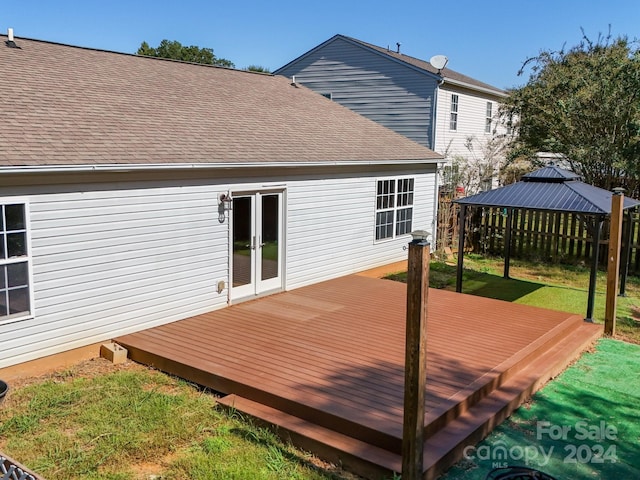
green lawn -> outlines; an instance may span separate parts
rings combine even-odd
[[[352,478],[341,472],[318,467],[319,463],[310,456],[283,443],[268,430],[255,427],[237,415],[225,413],[217,408],[214,395],[175,378],[130,362],[123,366],[115,367],[105,360],[97,359],[39,381],[12,389],[0,410],[0,450],[47,478],[71,480],[76,479],[109,480],[151,479],[273,479],[320,480]],[[103,365],[97,372],[95,365]]]
[[[502,259],[486,258],[475,255],[465,255],[463,278],[463,292],[512,302],[565,311],[582,315],[586,315],[588,292],[589,268],[576,266],[540,264],[514,260],[511,264],[510,279],[503,279],[503,263]],[[627,296],[618,298],[617,319],[617,332],[619,338],[640,344],[640,280],[636,277],[629,277],[627,283]],[[430,265],[430,287],[455,290],[456,266],[450,263],[432,261]],[[598,271],[594,316],[594,321],[603,322],[605,312],[606,272]],[[387,278],[403,281],[406,279],[406,272],[400,272]]]

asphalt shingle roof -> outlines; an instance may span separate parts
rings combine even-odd
[[[21,38],[14,39],[19,48],[5,46],[6,37],[0,36],[0,109],[3,113],[3,124],[0,130],[0,166],[199,163],[204,164],[228,163],[233,164],[365,162],[387,163],[438,161],[440,155],[333,102],[302,86],[292,86],[289,79],[282,77],[83,48]]]

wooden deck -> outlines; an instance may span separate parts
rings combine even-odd
[[[372,479],[401,469],[404,343],[406,288],[402,283],[353,275],[278,294],[114,339],[129,349],[130,357],[228,395],[220,402],[279,427],[279,431],[304,448]],[[460,456],[463,448],[478,441],[543,383],[562,369],[601,334],[601,327],[586,323],[576,315],[433,289],[429,293],[427,360],[425,478],[433,478]]]

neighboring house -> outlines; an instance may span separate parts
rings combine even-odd
[[[0,134],[0,368],[217,309],[240,300],[297,287],[405,259],[409,232],[431,225],[434,214],[436,166],[442,156],[282,77],[76,47],[26,39],[0,37],[0,109],[4,118]]]
[[[492,177],[497,177],[497,168],[503,159],[501,151],[506,136],[510,135],[510,129],[498,121],[499,104],[508,94],[504,91],[447,68],[439,71],[426,61],[342,35],[337,35],[273,72],[292,79],[361,114],[444,155],[448,159],[472,169],[468,174],[471,178],[466,186],[474,190],[490,187]]]

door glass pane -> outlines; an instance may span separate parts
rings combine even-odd
[[[251,284],[251,269],[252,255],[251,242],[252,222],[251,207],[252,199],[249,197],[239,197],[233,199],[233,205],[232,207],[234,215],[233,224],[233,262],[232,283],[233,287]]]
[[[262,265],[261,280],[266,280],[278,277],[279,255],[279,194],[262,195],[262,224],[261,241],[262,245],[261,252]]]

